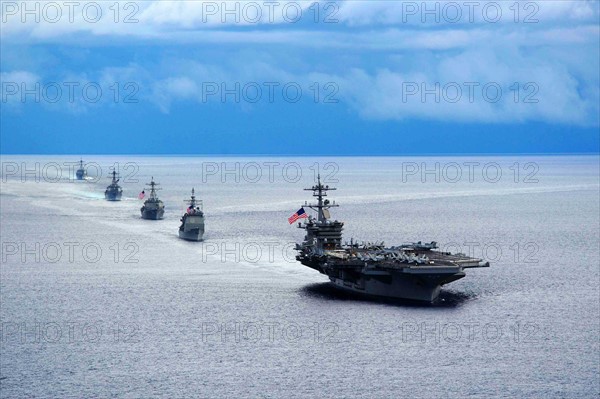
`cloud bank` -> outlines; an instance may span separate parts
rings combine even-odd
[[[119,82],[133,82],[139,86],[139,102],[167,114],[180,104],[221,100],[219,96],[205,96],[206,83],[226,84],[229,88],[237,83],[296,82],[303,87],[333,83],[337,87],[336,98],[352,115],[365,120],[403,121],[411,119],[477,123],[523,123],[533,121],[576,126],[597,126],[600,109],[598,1],[580,1],[514,2],[412,2],[370,1],[307,2],[281,1],[270,9],[265,2],[240,1],[227,3],[208,1],[165,1],[98,3],[101,11],[91,6],[83,13],[86,2],[71,13],[53,14],[52,2],[38,2],[39,20],[10,5],[22,6],[22,2],[2,2],[2,81],[31,84],[69,81],[98,82],[106,86]],[[44,104],[58,111],[77,112],[93,107],[114,106],[110,101],[85,102]],[[236,106],[250,112],[261,105],[247,102]],[[17,104],[12,96],[8,102],[16,109],[27,105]]]

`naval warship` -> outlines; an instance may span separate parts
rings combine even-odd
[[[85,178],[86,174],[86,172],[84,168],[83,162],[81,159],[80,162],[79,167],[76,172],[76,176],[77,180],[82,180]]]
[[[155,187],[159,184],[154,182],[153,178],[152,176],[151,182],[147,184],[150,188],[150,194],[148,199],[144,203],[140,210],[141,212],[141,216],[143,219],[158,220],[163,218],[164,212],[164,205],[162,201],[157,197],[156,191],[161,189]]]
[[[489,262],[459,254],[438,251],[436,242],[424,243],[420,242],[387,247],[382,243],[358,243],[353,240],[349,243],[342,244],[342,230],[345,223],[331,219],[329,208],[339,206],[326,199],[328,191],[337,189],[322,185],[319,176],[317,184],[304,191],[311,191],[317,200],[316,204],[306,202],[299,212],[303,213],[304,206],[316,212],[316,217],[309,216],[304,223],[299,222],[298,227],[305,230],[306,235],[302,244],[296,244],[297,255],[296,259],[303,264],[328,276],[332,284],[337,288],[366,296],[416,301],[433,302],[437,299],[442,286],[465,277],[465,268],[489,267]]]
[[[182,223],[179,229],[179,237],[185,240],[192,241],[201,241],[204,233],[204,214],[201,208],[202,204],[202,201],[197,201],[195,195],[194,189],[192,189],[191,199],[187,202],[189,205],[185,213],[180,220]]]
[[[122,196],[122,188],[118,185],[119,179],[118,180],[116,171],[114,171],[110,174],[112,174],[112,181],[105,191],[105,199],[109,201],[120,201]]]

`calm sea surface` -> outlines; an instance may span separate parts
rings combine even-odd
[[[87,157],[89,177],[86,181],[73,181],[74,170],[64,164],[78,158],[2,156],[0,300],[1,342],[0,397],[133,397],[288,398],[303,397],[386,398],[597,398],[600,393],[600,252],[599,157],[299,158]],[[440,247],[490,260],[491,268],[467,269],[467,277],[444,287],[440,303],[430,306],[364,300],[339,293],[329,286],[326,277],[294,261],[293,243],[302,241],[303,233],[286,221],[312,193],[301,190],[313,184],[317,169],[328,185],[339,188],[329,194],[341,207],[331,210],[334,217],[345,222],[344,239],[383,241],[390,245],[420,240],[437,242]],[[207,230],[204,243],[184,242],[177,237],[179,220],[192,187],[203,201]],[[167,206],[164,221],[141,220],[137,195],[152,177],[162,185],[159,194]],[[122,177],[124,201],[111,203],[102,199],[110,167],[118,167]]]

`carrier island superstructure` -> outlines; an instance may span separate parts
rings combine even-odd
[[[437,299],[442,286],[465,277],[465,268],[489,267],[489,262],[459,254],[437,251],[436,242],[403,244],[398,246],[386,247],[383,242],[374,244],[360,244],[352,241],[342,245],[342,232],[344,223],[331,218],[329,209],[338,205],[327,200],[327,192],[335,189],[321,183],[319,175],[317,184],[304,191],[312,191],[317,203],[304,203],[303,208],[309,208],[316,212],[316,217],[310,215],[305,222],[299,222],[298,227],[304,229],[306,233],[304,241],[296,246],[298,253],[296,259],[305,265],[327,275],[334,286],[341,289],[368,296],[419,301],[432,302]]]

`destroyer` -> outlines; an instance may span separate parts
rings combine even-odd
[[[426,243],[421,242],[390,247],[385,247],[383,242],[376,244],[359,244],[354,242],[342,244],[342,236],[343,222],[331,219],[329,209],[339,206],[325,198],[328,191],[336,189],[321,184],[319,176],[317,185],[305,190],[312,191],[317,200],[316,204],[305,203],[304,207],[310,208],[317,213],[317,218],[310,216],[304,224],[299,221],[298,226],[307,232],[302,244],[297,244],[296,248],[299,252],[296,259],[305,265],[327,275],[335,287],[345,290],[369,296],[432,302],[436,300],[440,292],[441,286],[465,277],[465,268],[489,267],[489,263],[460,254],[453,255],[447,252],[436,251],[436,242]],[[290,220],[294,220],[304,211],[302,207]]]
[[[189,205],[185,213],[180,220],[182,223],[179,229],[179,237],[185,240],[192,241],[201,241],[204,233],[204,214],[201,208],[202,204],[202,201],[197,201],[195,195],[194,189],[192,189],[191,199],[187,202]]]
[[[86,176],[86,172],[82,160],[80,160],[79,167],[77,171],[76,172],[76,176],[77,180],[83,180]]]
[[[148,199],[144,203],[140,210],[141,212],[141,216],[143,219],[156,220],[162,219],[164,215],[164,205],[162,201],[157,197],[156,191],[161,189],[155,187],[159,185],[154,181],[152,176],[151,181],[148,185],[150,188],[150,194]]]
[[[118,185],[119,179],[118,180],[116,171],[112,171],[112,181],[105,191],[105,199],[109,201],[120,201],[122,196],[122,188]]]

